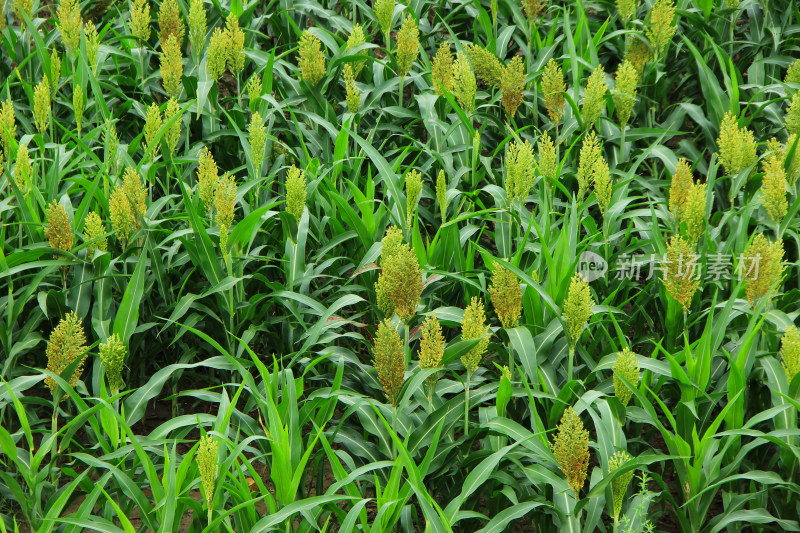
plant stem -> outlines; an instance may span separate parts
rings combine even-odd
[[[568,363],[567,382],[572,381],[573,377],[573,368],[575,351],[575,347],[571,346],[569,349]]]
[[[465,392],[465,398],[464,421],[464,436],[468,435],[468,426],[469,408],[469,404],[470,382],[471,375],[468,371]]]
[[[399,107],[403,108],[403,98],[404,82],[405,76],[400,76],[400,84],[398,96]]]

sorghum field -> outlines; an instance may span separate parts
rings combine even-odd
[[[0,531],[73,532],[654,532],[800,531],[800,199],[800,7],[792,0],[408,0],[59,0],[0,0]]]

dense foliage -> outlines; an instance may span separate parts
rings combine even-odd
[[[0,0],[0,531],[431,531],[707,532],[800,530],[800,335],[797,330],[800,296],[800,199],[800,10],[792,0],[551,0],[306,0],[96,0]]]

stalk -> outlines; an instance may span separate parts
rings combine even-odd
[[[567,382],[571,381],[573,378],[573,370],[575,350],[575,346],[571,346],[569,350],[568,363],[568,377]]]
[[[471,375],[468,372],[465,390],[465,399],[464,422],[464,435],[466,436],[468,433],[468,422],[469,404],[470,382]]]
[[[399,107],[403,108],[403,98],[404,82],[405,76],[401,76],[400,79],[400,85],[399,89],[398,98]]]

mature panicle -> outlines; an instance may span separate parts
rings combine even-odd
[[[491,52],[479,46],[472,44],[466,46],[467,54],[476,78],[490,87],[498,87],[500,86],[505,68],[501,61]]]
[[[112,334],[105,343],[100,343],[99,348],[99,354],[112,394],[116,394],[122,386],[122,379],[121,375],[125,359],[127,353],[127,349],[118,334]]]
[[[85,101],[83,88],[79,83],[75,83],[73,90],[73,106],[74,116],[78,133],[80,136],[82,129],[82,120],[84,111]]]
[[[592,309],[595,303],[590,290],[589,284],[581,278],[580,274],[577,272],[571,280],[563,307],[563,317],[566,323],[571,348],[576,347],[584,328],[588,323],[592,315]]]
[[[519,56],[515,56],[504,69],[501,81],[501,87],[502,95],[501,99],[503,107],[509,117],[513,118],[519,106],[521,105],[525,88],[525,76],[523,59]]]
[[[596,199],[602,215],[605,216],[611,201],[613,184],[611,178],[609,166],[604,157],[598,156],[594,163],[592,172]]]
[[[800,92],[795,92],[792,96],[785,118],[785,122],[786,128],[789,134],[796,134],[800,133]]]
[[[236,200],[237,188],[234,177],[230,173],[226,172],[220,179],[215,190],[214,204],[216,213],[215,217],[219,231],[220,237],[220,249],[224,255],[228,255],[228,245],[227,247],[228,234],[234,220],[234,215]]]
[[[686,201],[685,206],[680,212],[680,219],[681,223],[685,222],[687,226],[686,236],[688,241],[691,245],[697,244],[702,236],[705,230],[707,219],[706,213],[707,199],[707,184],[697,182],[690,189]]]
[[[634,474],[634,470],[630,470],[618,475],[611,481],[613,501],[613,513],[612,517],[616,523],[622,508],[627,490]],[[609,474],[620,468],[632,458],[627,451],[617,451],[609,458]]]
[[[116,173],[118,164],[117,154],[118,150],[118,140],[115,122],[109,117],[106,121],[103,130],[104,144],[106,152],[106,159],[110,173]]]
[[[346,64],[343,68],[343,76],[345,81],[346,93],[346,104],[350,113],[353,114],[357,113],[360,106],[361,94],[355,82],[353,70],[350,64]]]
[[[414,219],[414,214],[421,191],[423,186],[421,174],[417,170],[412,170],[406,174],[405,184],[407,204],[406,219],[406,228],[409,232],[412,228],[412,224]]]
[[[189,29],[189,38],[193,53],[196,53],[198,58],[201,56],[205,43],[207,28],[207,16],[204,3],[204,0],[190,0],[188,21]]]
[[[627,24],[634,16],[638,6],[638,0],[616,0],[617,9],[620,17],[625,25]]]
[[[396,407],[399,394],[403,384],[405,371],[405,365],[403,349],[403,342],[396,328],[388,318],[379,324],[375,338],[373,363],[388,401]]]
[[[669,208],[672,215],[676,221],[680,221],[680,215],[687,201],[690,191],[693,186],[692,174],[690,166],[688,162],[685,158],[679,158],[676,170],[671,179],[671,184],[669,194]]]
[[[28,190],[33,184],[33,170],[27,146],[21,144],[18,149],[13,177],[16,187],[24,194],[26,194]]]
[[[589,434],[579,417],[572,407],[568,407],[564,412],[556,434],[552,443],[551,448],[560,468],[564,474],[577,499],[587,477],[589,458]]]
[[[453,89],[453,71],[454,61],[449,41],[444,41],[440,46],[436,54],[433,58],[431,72],[435,95],[443,96],[445,92],[452,93]]]
[[[634,393],[625,383],[622,378],[628,381],[634,387],[638,385],[640,378],[640,372],[638,360],[633,352],[626,346],[621,353],[619,352],[615,361],[613,381],[614,383],[614,392],[615,396],[623,406],[627,406]]]
[[[782,151],[778,152],[773,152],[767,155],[762,162],[763,168],[763,176],[761,194],[761,202],[770,218],[774,223],[779,224],[787,214],[788,208],[788,203],[786,195],[786,188],[787,184],[786,173],[784,166],[784,155]]]
[[[0,141],[2,141],[2,147],[6,153],[11,153],[12,146],[11,141],[16,140],[16,121],[14,108],[12,100],[7,99],[0,106]]]
[[[164,0],[160,6],[158,15],[159,31],[159,38],[163,46],[170,36],[174,36],[180,49],[185,33],[184,24],[182,20],[179,6],[177,0]]]
[[[504,329],[509,329],[515,327],[521,315],[522,309],[522,290],[519,280],[515,274],[499,263],[495,263],[492,278],[492,284],[488,290],[491,297],[492,303]]]
[[[305,172],[301,172],[296,166],[292,165],[288,172],[286,180],[286,211],[294,215],[297,220],[300,220],[304,211],[306,203],[306,181]]]
[[[374,3],[374,9],[375,15],[382,32],[387,39],[392,26],[393,16],[395,4],[395,0],[376,0]]]
[[[228,53],[227,64],[231,71],[238,74],[243,71],[246,58],[245,49],[245,36],[239,25],[238,17],[234,13],[230,13],[226,20],[226,32],[228,39]],[[324,69],[324,57],[323,59],[323,71]]]
[[[178,116],[180,112],[180,106],[175,98],[173,96],[167,103],[164,113],[164,123],[168,123],[174,118],[175,118],[174,122],[168,127],[164,136],[168,147],[171,153],[174,154],[181,136],[182,121],[182,117]]]
[[[264,157],[264,152],[266,144],[266,130],[261,116],[258,112],[254,112],[251,117],[249,128],[250,144],[250,148],[253,165],[256,173],[256,177],[260,177],[261,173],[261,168]]]
[[[139,40],[143,42],[149,40],[151,32],[150,25],[150,9],[149,0],[132,0],[129,15],[129,27],[132,35]]]
[[[649,14],[649,21],[645,33],[653,48],[655,57],[661,56],[664,52],[667,46],[675,34],[678,25],[673,24],[675,16],[675,6],[673,0],[656,0]]]
[[[64,45],[69,55],[74,57],[75,52],[79,45],[82,26],[82,21],[80,7],[78,0],[61,0],[57,12],[57,21],[56,25],[61,33]]]
[[[742,269],[746,285],[746,294],[750,304],[754,305],[761,299],[765,297],[771,299],[771,292],[780,282],[783,276],[784,266],[784,247],[781,239],[771,243],[761,234],[757,234],[753,240],[743,258]]]
[[[595,161],[602,156],[602,150],[595,131],[590,131],[585,137],[579,154],[578,181],[579,188],[578,193],[578,199],[581,200],[592,185]]]
[[[399,244],[390,255],[382,255],[381,264],[382,270],[376,288],[382,310],[388,317],[392,312],[405,322],[414,315],[419,302],[422,289],[422,271],[417,257],[412,248],[407,244]]]
[[[555,60],[551,58],[545,67],[541,80],[541,90],[544,96],[544,100],[548,115],[553,125],[558,125],[563,114],[566,104],[566,99],[564,95],[566,88],[563,73],[561,68]]]
[[[68,214],[64,206],[59,203],[54,199],[47,209],[47,217],[48,227],[44,235],[48,238],[50,247],[67,252],[71,251],[74,243],[74,235],[71,222]]]
[[[381,242],[381,260],[384,261],[389,257],[395,254],[403,243],[403,235],[402,230],[395,226],[390,226],[387,230]]]
[[[107,252],[108,240],[106,236],[107,232],[106,228],[100,216],[97,212],[92,211],[87,216],[85,223],[83,236],[86,243],[86,252],[89,259],[93,257],[95,251]]]
[[[139,173],[134,167],[128,166],[125,170],[123,177],[123,185],[124,193],[128,203],[128,208],[130,212],[129,223],[129,231],[132,234],[139,230],[142,224],[142,220],[146,213],[146,206],[147,190],[141,179]]]
[[[754,164],[757,158],[755,142],[753,132],[745,127],[739,128],[735,115],[728,110],[723,119],[717,144],[719,149],[718,156],[728,175],[734,176]]]
[[[355,48],[364,44],[365,44],[366,40],[361,24],[355,24],[346,43],[346,51],[349,52]],[[366,64],[366,60],[361,60],[350,63],[354,78],[358,76]],[[363,55],[367,53],[365,50],[357,53]]]
[[[440,170],[437,177],[436,188],[436,195],[439,206],[442,223],[445,223],[447,204],[447,185],[444,170]]]
[[[184,69],[183,60],[180,45],[175,35],[171,33],[167,36],[166,40],[161,41],[162,50],[160,56],[160,70],[164,89],[168,96],[175,99],[179,94],[181,90],[181,81]]]
[[[255,107],[255,105],[262,95],[262,79],[260,75],[256,73],[250,79],[247,84],[246,88],[251,109]]]
[[[321,42],[317,37],[307,30],[305,30],[300,39],[298,59],[298,66],[302,78],[312,85],[318,84],[324,76],[326,71],[326,61],[321,49]]]
[[[584,95],[584,101],[581,110],[582,117],[585,129],[589,129],[593,128],[595,123],[600,117],[605,107],[605,98],[608,88],[606,83],[604,70],[602,64],[598,66],[589,77]]]
[[[218,167],[212,154],[206,146],[198,155],[197,186],[198,194],[205,208],[207,214],[211,215],[217,185],[219,181]]]
[[[558,177],[558,154],[557,149],[553,143],[549,134],[545,131],[540,138],[538,144],[538,166],[540,174],[546,178],[545,182],[548,188],[552,187],[551,180],[556,180]]]
[[[210,515],[213,499],[217,473],[217,464],[218,446],[214,436],[209,434],[202,435],[198,444],[197,461],[206,502]]]
[[[22,27],[25,23],[24,24],[23,12],[28,18],[32,18],[33,0],[11,0],[11,4],[17,20]]]
[[[616,73],[616,87],[614,93],[614,102],[617,116],[621,127],[624,127],[629,121],[636,98],[637,91],[636,88],[639,78],[639,73],[631,61],[623,61]]]
[[[421,327],[421,334],[419,356],[419,367],[422,369],[432,369],[442,367],[442,363],[445,346],[445,341],[439,320],[434,316],[430,314],[424,321]]]
[[[412,66],[419,54],[419,32],[416,21],[411,15],[407,15],[397,35],[397,45],[396,58],[399,76],[404,77],[409,73]]]
[[[458,52],[453,68],[452,91],[459,105],[465,112],[469,113],[474,110],[475,98],[477,91],[477,84],[475,74],[473,73],[468,59],[463,52]]]
[[[52,51],[50,59],[51,63],[50,87],[54,98],[57,92],[61,75],[61,61],[56,47],[54,47]]]
[[[727,9],[738,9],[738,8],[740,4],[740,0],[725,0],[725,5]]]
[[[532,22],[536,20],[540,16],[546,5],[546,0],[521,0],[522,6],[525,14],[529,21]]]
[[[153,143],[156,135],[162,126],[162,115],[158,105],[159,104],[153,103],[149,106],[145,119],[143,150],[153,149]]]
[[[643,74],[645,66],[651,59],[651,52],[647,43],[641,39],[631,35],[626,42],[626,47],[624,55],[624,61],[629,61],[637,71],[640,81]]]
[[[525,202],[533,185],[535,178],[535,160],[532,146],[527,140],[521,144],[515,141],[509,142],[506,149],[506,155],[505,164],[506,168],[505,185],[509,206],[517,199]]]
[[[117,237],[124,245],[128,240],[130,236],[131,220],[131,212],[128,200],[122,185],[118,183],[112,193],[109,200],[109,208],[112,227]]]
[[[800,59],[796,59],[790,66],[786,74],[784,79],[784,83],[789,84],[800,84]]]
[[[67,376],[66,380],[74,388],[83,371],[83,367],[87,354],[86,338],[81,322],[76,313],[72,312],[65,316],[51,333],[47,343],[46,352],[48,361],[47,370],[54,374],[59,376],[75,361],[80,360],[71,376]],[[57,382],[48,375],[45,379],[45,384],[53,393],[57,387]]]
[[[84,27],[84,32],[86,44],[87,58],[87,63],[94,73],[96,73],[97,65],[97,59],[99,51],[100,42],[100,38],[95,25],[92,21],[86,21]]]
[[[207,55],[207,71],[208,75],[212,80],[217,81],[222,76],[225,71],[228,57],[229,41],[227,34],[220,28],[215,28],[209,43]]]
[[[36,127],[39,133],[43,135],[49,126],[51,110],[51,106],[50,83],[47,75],[45,75],[42,81],[34,88],[34,118]]]
[[[791,149],[794,147],[794,151],[791,155],[791,159],[788,163],[789,168],[786,177],[787,183],[790,188],[794,188],[795,184],[800,176],[800,142],[798,142],[798,134],[789,135],[786,146],[785,155],[786,159],[789,159]]]
[[[688,312],[688,308],[695,293],[699,287],[697,256],[694,251],[694,247],[682,235],[675,235],[670,240],[667,246],[665,261],[666,265],[663,269],[664,275],[662,281],[668,294],[682,306],[684,313]]]
[[[484,302],[478,297],[472,297],[470,304],[465,310],[462,325],[462,340],[474,340],[479,339],[479,343],[460,358],[469,375],[471,376],[477,369],[489,344],[490,334],[489,327],[485,322]]]
[[[785,371],[787,380],[790,384],[794,377],[800,370],[800,334],[797,327],[793,325],[786,328],[785,332],[781,339],[781,348],[780,353],[781,359],[781,363]]]

